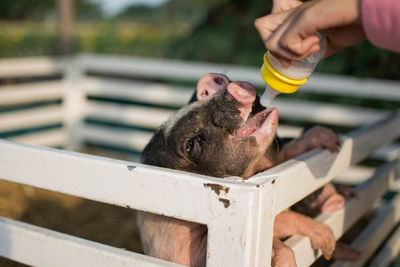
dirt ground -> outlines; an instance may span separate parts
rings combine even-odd
[[[0,180],[0,216],[11,218],[65,233],[91,240],[107,244],[120,248],[142,253],[137,226],[136,224],[135,211],[129,209],[101,203],[62,194],[21,185]],[[0,266],[7,267],[26,266],[0,257]]]

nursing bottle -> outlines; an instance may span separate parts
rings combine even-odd
[[[317,64],[325,54],[326,50],[326,40],[325,35],[317,32],[316,34],[320,39],[320,48],[319,52],[312,54],[303,60],[299,61],[292,61],[289,67],[283,66],[278,59],[268,52],[264,56],[264,63],[261,68],[261,75],[266,84],[266,89],[260,100],[261,104],[266,107],[270,105],[276,96],[281,93],[285,93],[288,94],[296,92],[299,86],[304,83],[307,82],[308,78],[314,70]]]

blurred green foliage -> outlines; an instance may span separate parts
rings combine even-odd
[[[25,0],[0,0],[0,16],[1,20],[22,20],[39,21],[44,19],[53,17],[57,16],[57,0],[41,0],[37,1]],[[90,1],[84,0],[74,0],[74,4],[76,11],[76,16],[81,19],[86,19],[101,18],[101,12],[100,7],[96,4]]]
[[[163,57],[179,59],[260,66],[265,49],[253,26],[254,18],[268,14],[271,6],[270,1],[248,0],[198,0],[194,1],[178,0],[171,0],[159,7],[154,8],[147,6],[130,6],[117,15],[112,17],[103,15],[99,6],[86,0],[77,0],[76,5],[77,13],[75,50],[79,52],[136,55],[150,57]],[[52,0],[35,1],[21,0],[3,0],[0,4],[0,57],[7,57],[41,55],[59,55],[59,41],[56,2]],[[325,60],[319,66],[317,71],[367,77],[374,77],[400,80],[400,55],[377,48],[366,41],[357,46],[346,49],[342,52]]]

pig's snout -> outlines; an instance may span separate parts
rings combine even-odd
[[[246,82],[232,82],[228,85],[227,89],[230,95],[232,95],[237,102],[242,105],[246,105],[251,104],[253,103],[256,97],[256,90],[250,83]]]
[[[229,79],[225,76],[220,74],[210,73],[205,75],[198,81],[197,86],[197,97],[198,101],[205,100],[223,92],[227,88],[229,83]]]
[[[250,114],[252,109],[252,105],[256,98],[256,90],[250,83],[246,82],[232,82],[228,85],[227,89],[228,93],[236,100],[239,105],[238,108],[241,114],[241,116],[244,120],[248,120],[247,119]]]

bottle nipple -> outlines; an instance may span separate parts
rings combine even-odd
[[[272,103],[274,99],[280,92],[272,88],[267,84],[266,83],[266,87],[264,92],[260,99],[260,102],[262,106],[267,107]]]

